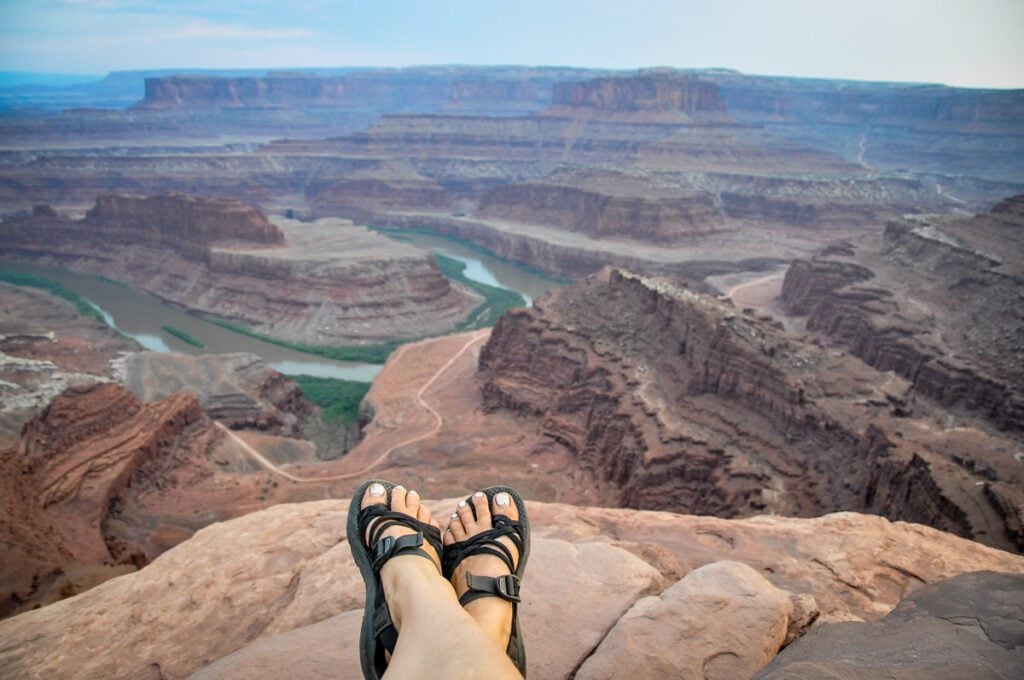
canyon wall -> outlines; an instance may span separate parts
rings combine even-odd
[[[218,437],[193,394],[177,393],[157,402],[143,404],[121,385],[101,383],[68,388],[25,425],[18,446],[0,452],[0,473],[4,486],[5,521],[1,525],[7,547],[4,562],[2,611],[4,615],[29,603],[39,604],[72,594],[77,586],[70,580],[78,570],[92,570],[94,579],[110,578],[103,565],[144,565],[151,555],[110,523],[126,510],[125,494],[130,486],[135,494],[173,483],[175,467],[201,462]]]
[[[145,93],[143,99],[135,105],[136,109],[270,108],[322,107],[360,109],[378,112],[412,110],[417,111],[450,110],[504,114],[514,111],[537,110],[551,103],[553,86],[560,81],[587,76],[593,70],[544,67],[414,67],[402,69],[364,69],[344,74],[324,74],[293,72],[270,72],[263,76],[241,76],[227,77],[200,75],[160,76],[145,79]]]
[[[322,345],[373,343],[450,331],[475,305],[473,295],[454,288],[438,269],[430,254],[392,241],[344,221],[330,220],[309,224],[281,220],[282,228],[269,223],[257,212],[233,202],[201,200],[180,196],[161,197],[157,200],[115,196],[104,198],[83,220],[69,220],[40,207],[33,216],[0,222],[0,256],[60,266],[110,277],[184,307],[245,326],[283,340]],[[151,223],[146,215],[166,208],[167,214]],[[256,241],[241,240],[251,233]]]
[[[727,304],[692,292],[670,280],[646,279],[612,270],[541,299],[532,310],[515,310],[499,321],[481,355],[484,408],[510,410],[529,418],[548,447],[565,452],[591,476],[601,502],[613,505],[705,513],[728,517],[762,513],[812,515],[835,510],[869,509],[894,518],[908,518],[997,546],[1020,550],[1019,519],[1014,511],[1024,477],[999,451],[1015,445],[994,435],[971,437],[946,430],[945,439],[929,440],[936,427],[928,408],[912,399],[909,384],[778,329],[774,322],[739,314]],[[913,473],[924,492],[914,496],[894,492]],[[998,486],[1006,491],[995,501],[987,489]]]
[[[1024,291],[1024,273],[1020,264],[1024,249],[1020,235],[1024,222],[1024,196],[1015,196],[972,218],[914,217],[888,223],[882,236],[828,250],[814,258],[794,262],[786,274],[781,299],[791,313],[807,316],[807,328],[826,337],[880,370],[892,370],[911,381],[916,393],[948,407],[976,413],[1013,432],[1024,432],[1024,322],[1015,312]]]
[[[284,243],[284,234],[256,209],[237,200],[170,194],[148,197],[113,195],[98,196],[95,205],[86,214],[84,227],[94,229],[110,240],[123,230],[125,244],[143,243],[157,247],[167,244],[175,246],[207,245],[219,241],[239,241],[271,245]]]
[[[579,82],[554,84],[552,103],[556,111],[561,107],[576,109],[584,108],[609,113],[658,112],[679,114],[682,119],[688,122],[730,122],[725,102],[720,98],[718,84],[691,76],[672,73],[656,74],[651,72],[631,77],[605,77]]]
[[[658,242],[677,241],[688,237],[712,232],[723,222],[709,194],[679,195],[671,197],[655,197],[640,195],[619,195],[569,186],[541,183],[526,183],[502,186],[483,196],[476,214],[486,218],[508,219],[520,222],[548,225],[585,233],[597,238],[617,235]]]

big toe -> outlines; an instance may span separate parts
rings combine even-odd
[[[366,491],[363,495],[361,502],[361,508],[365,508],[377,504],[385,504],[387,500],[386,488],[380,482],[373,482],[367,487]]]
[[[501,515],[505,516],[514,521],[519,520],[519,512],[517,506],[508,492],[500,492],[495,494],[492,500],[492,514],[496,516]]]

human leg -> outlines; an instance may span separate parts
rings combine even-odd
[[[443,539],[445,553],[443,561],[445,576],[450,580],[464,608],[505,650],[521,671],[525,672],[526,661],[517,614],[519,583],[529,555],[529,524],[525,516],[525,505],[517,493],[509,487],[492,487],[476,493],[461,503],[451,518]]]
[[[392,623],[399,634],[387,664],[377,664],[363,671],[373,678],[382,666],[386,668],[386,678],[521,678],[504,651],[459,604],[451,584],[441,576],[439,555],[428,540],[420,548],[430,559],[425,559],[414,551],[400,552],[383,562],[374,578],[378,578]],[[407,491],[402,487],[372,482],[360,488],[364,491],[353,500],[369,519],[356,535],[363,545],[353,545],[353,553],[374,554],[372,540],[378,543],[389,537],[395,542],[402,537],[416,535],[418,525],[438,528],[415,491]],[[383,508],[366,511],[371,506],[388,506],[390,511],[416,521],[408,525],[397,522],[381,531],[375,530],[375,522],[391,520],[371,517],[375,513],[379,515]]]

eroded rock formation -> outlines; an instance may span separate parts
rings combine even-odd
[[[328,220],[309,225],[282,219],[274,226],[256,211],[232,201],[207,200],[175,195],[145,199],[123,196],[102,197],[83,220],[68,220],[47,209],[38,209],[32,217],[0,222],[1,256],[59,265],[120,280],[144,291],[192,310],[247,326],[280,339],[318,345],[357,344],[450,331],[474,306],[475,297],[451,286],[427,252],[396,243],[346,221]]]
[[[768,517],[734,520],[530,502],[534,545],[523,588],[522,616],[532,678],[570,678],[589,656],[620,676],[673,665],[753,671],[785,641],[797,636],[816,620],[875,620],[887,614],[902,597],[922,586],[968,571],[1024,572],[1024,559],[924,527],[848,513],[810,519]],[[279,506],[204,529],[139,572],[68,600],[0,622],[0,634],[7,643],[0,652],[0,664],[16,676],[81,678],[158,672],[166,678],[268,678],[297,675],[308,678],[358,678],[358,634],[364,588],[343,536],[347,501],[332,500]],[[653,609],[670,616],[661,627],[650,621],[648,633],[689,630],[685,644],[654,659],[622,645]],[[671,615],[672,607],[687,602],[707,607],[707,619],[693,628]],[[454,500],[428,503],[435,514],[451,510]]]
[[[580,232],[596,238],[620,236],[658,242],[672,242],[716,232],[725,221],[716,207],[712,195],[704,192],[688,193],[677,188],[670,189],[638,176],[607,172],[575,173],[536,182],[505,185],[485,194],[476,213],[481,216],[534,224],[543,224]]]
[[[791,313],[807,316],[807,329],[823,335],[880,370],[891,370],[912,381],[914,392],[948,407],[977,413],[1009,431],[1024,433],[1024,318],[1017,312],[1024,292],[1024,194],[1000,202],[992,210],[970,218],[918,216],[888,223],[883,234],[840,247],[828,249],[815,258],[793,262],[783,283],[782,300]]]
[[[554,87],[552,101],[553,107],[590,108],[601,112],[628,114],[641,112],[660,113],[659,122],[674,120],[681,122],[727,123],[732,121],[727,114],[725,102],[720,98],[718,84],[698,77],[667,72],[661,74],[652,71],[630,77],[607,77],[572,83],[557,83]]]
[[[1012,455],[1016,442],[972,427],[951,427],[925,403],[913,399],[909,383],[780,330],[774,322],[738,313],[730,305],[691,291],[670,280],[641,278],[615,270],[541,298],[531,310],[515,310],[499,321],[481,355],[484,407],[510,410],[532,419],[541,438],[533,453],[563,452],[590,474],[599,499],[606,504],[715,514],[730,517],[766,512],[808,516],[836,510],[866,509],[931,525],[1001,547],[1021,549],[1022,470]]]
[[[189,391],[196,395],[203,410],[209,417],[235,429],[249,428],[284,435],[298,435],[306,418],[312,414],[314,408],[294,381],[274,370],[256,355],[241,353],[192,356],[170,352],[136,352],[120,357],[115,363],[115,376],[120,383],[126,386],[143,402],[157,401],[178,392]]]
[[[149,560],[145,550],[110,523],[120,514],[128,487],[135,491],[173,483],[175,468],[201,460],[217,437],[194,395],[177,393],[155,403],[143,404],[124,387],[108,382],[66,389],[25,426],[19,446],[0,452],[5,518],[2,527],[6,543],[3,580],[3,614],[19,608],[27,602],[36,604],[68,595],[63,569],[70,566],[143,565]]]

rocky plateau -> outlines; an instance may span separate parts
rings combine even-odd
[[[929,631],[896,627],[908,604],[888,613],[906,596],[953,614],[970,606],[967,594],[940,581],[966,572],[1004,572],[969,576],[991,604],[973,614],[992,638],[973,638],[972,646],[996,668],[1019,663],[1019,651],[1008,650],[1000,615],[1018,611],[1024,559],[922,526],[847,512],[810,519],[765,517],[739,520],[528,502],[534,536],[521,613],[532,678],[686,677],[724,679],[750,677],[788,645],[778,662],[803,654],[838,627],[884,625],[923,646]],[[139,572],[116,578],[79,596],[0,622],[0,677],[25,678],[102,676],[184,678],[360,677],[357,644],[364,590],[344,537],[346,501],[328,500],[279,506],[204,529]],[[456,499],[428,504],[437,513],[450,510]],[[852,644],[843,654],[871,653]]]
[[[256,210],[235,201],[176,195],[142,197],[103,195],[82,220],[68,219],[46,206],[37,207],[31,216],[0,222],[0,257],[60,266],[110,277],[195,312],[234,323],[275,338],[312,345],[363,344],[451,331],[475,306],[476,296],[450,285],[427,252],[398,244],[344,220],[322,220],[310,225],[280,218],[274,225]]]

